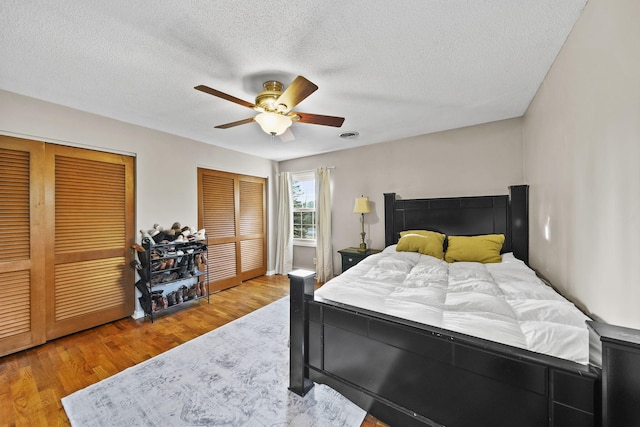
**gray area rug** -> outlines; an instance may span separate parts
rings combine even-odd
[[[62,403],[72,426],[337,426],[359,426],[365,417],[365,412],[331,388],[318,384],[303,398],[288,390],[289,378],[289,297],[285,297],[250,314],[97,383],[63,398]]]

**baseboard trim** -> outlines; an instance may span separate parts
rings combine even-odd
[[[144,311],[140,309],[141,310],[136,309],[131,316],[135,320],[143,318],[145,315]]]

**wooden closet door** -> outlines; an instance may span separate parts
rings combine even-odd
[[[266,223],[265,181],[263,178],[239,177],[239,234],[241,266],[240,276],[242,281],[266,274],[266,233],[265,229]]]
[[[265,179],[198,168],[199,228],[205,228],[209,247],[208,251],[210,290],[212,292],[238,285],[243,281],[266,273],[266,234]]]
[[[134,242],[134,206],[133,157],[55,145],[46,145],[46,183],[47,229],[52,231],[43,240],[46,248],[47,318],[47,338],[51,339],[131,315],[134,308],[134,271],[128,264],[134,259],[130,247]]]
[[[43,221],[44,196],[41,176],[44,164],[44,143],[3,136],[0,136],[0,224],[0,239],[3,248],[0,252],[0,294],[2,298],[2,308],[0,312],[0,356],[41,344],[45,342],[45,296],[44,265],[42,261],[45,252],[40,240],[44,234]]]
[[[236,239],[236,215],[235,182],[233,175],[198,168],[199,192],[199,228],[204,228],[208,241],[208,253],[209,291],[213,292],[241,284],[241,280],[238,273],[238,247]]]

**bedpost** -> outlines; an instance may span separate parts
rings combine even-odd
[[[511,233],[511,247],[515,257],[523,261],[528,265],[529,249],[529,220],[528,209],[529,211],[528,195],[529,185],[509,186],[510,194],[509,224]]]
[[[640,411],[637,404],[637,397],[640,392],[640,383],[638,379],[640,375],[640,330],[608,324],[603,322],[587,321],[589,328],[596,333],[590,335],[591,345],[599,347],[601,354],[602,375],[601,390],[601,427],[607,427],[640,425]]]
[[[384,193],[385,217],[385,247],[395,243],[394,228],[394,204],[396,197],[396,193]]]
[[[308,310],[306,302],[307,298],[313,298],[315,287],[315,272],[306,270],[296,270],[291,272],[288,276],[290,280],[290,340],[289,344],[290,350],[290,385],[288,389],[303,397],[314,386],[313,382],[308,377],[308,370],[306,367],[308,356]]]

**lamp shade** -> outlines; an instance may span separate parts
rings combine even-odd
[[[287,116],[281,114],[269,112],[264,112],[257,115],[254,120],[258,122],[263,131],[269,134],[274,135],[280,135],[286,131],[292,124],[292,120]]]
[[[366,213],[370,213],[371,211],[370,203],[368,197],[360,197],[355,199],[355,203],[353,211],[353,213],[362,214]]]

